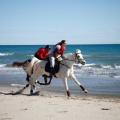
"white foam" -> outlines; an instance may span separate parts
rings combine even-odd
[[[5,64],[0,64],[0,67],[5,67],[7,65]]]
[[[94,66],[97,64],[92,63],[90,64],[86,64],[83,66],[87,67]]]
[[[83,57],[90,57],[90,55],[83,55]]]
[[[21,87],[25,85],[17,84],[11,84],[11,86]]]
[[[15,54],[13,53],[0,53],[0,56],[9,56]]]
[[[119,66],[115,65],[116,70],[117,69],[120,69],[120,66],[118,65]]]
[[[119,78],[120,78],[120,74],[119,76],[114,76],[114,78]],[[120,79],[119,79],[119,80],[120,80]]]
[[[28,55],[26,56],[34,57],[34,55]]]
[[[102,68],[107,69],[118,69],[119,71],[120,67],[119,65],[101,65]]]
[[[106,65],[105,67],[105,65],[101,65],[101,67],[105,69],[109,69],[112,68],[110,65]]]

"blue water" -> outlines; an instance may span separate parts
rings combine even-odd
[[[82,66],[76,63],[74,65],[74,72],[78,80],[89,90],[91,94],[115,94],[120,95],[120,44],[107,44],[103,45],[67,45],[64,53],[68,53],[70,52],[74,53],[76,49],[80,49],[86,62],[86,65]],[[14,68],[9,65],[15,61],[19,61],[21,62],[32,58],[36,50],[40,47],[44,47],[44,45],[0,45],[0,84],[3,85],[7,85],[12,86],[13,84],[16,85],[22,85],[26,84],[26,83],[25,79],[26,75],[22,68]],[[51,86],[64,87],[62,81],[54,79],[51,85]],[[75,92],[77,92],[77,88],[75,84],[72,83],[74,82],[67,82],[69,83],[69,87]]]

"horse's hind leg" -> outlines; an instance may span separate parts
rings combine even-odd
[[[26,79],[29,83],[30,80],[30,76],[31,77],[28,73]],[[33,85],[33,89],[36,89],[35,85]]]
[[[33,78],[30,79],[29,83],[31,86],[30,94],[33,94],[33,90],[35,87],[35,83],[37,82],[38,76],[35,76],[34,74]]]
[[[22,89],[27,89],[25,88],[29,87],[29,84],[28,84]]]
[[[30,75],[27,74],[26,80],[29,82],[30,78],[29,80],[30,76]]]
[[[44,78],[45,83],[42,83],[38,81],[36,83],[40,84],[41,85],[50,85],[52,78],[51,77],[43,76]],[[47,78],[50,78],[49,82],[47,82]]]
[[[14,93],[11,94],[13,95],[22,94],[27,87],[29,87],[29,84],[27,84],[27,85],[18,91]]]
[[[78,81],[74,75],[72,73],[72,76],[71,74],[69,78],[73,80],[77,85],[79,85],[82,90],[86,93],[88,93],[88,92],[80,83],[79,81],[78,83]]]

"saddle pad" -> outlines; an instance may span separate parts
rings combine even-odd
[[[58,73],[60,65],[60,61],[56,61],[55,64],[54,70],[54,74]],[[46,72],[50,72],[50,61],[48,61],[45,66],[45,70]]]

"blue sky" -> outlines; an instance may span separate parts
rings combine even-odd
[[[67,40],[68,45],[69,44],[110,44],[114,43],[116,44],[120,44],[120,0],[0,0],[0,45],[20,45],[49,44],[54,44],[62,40],[63,39]]]

